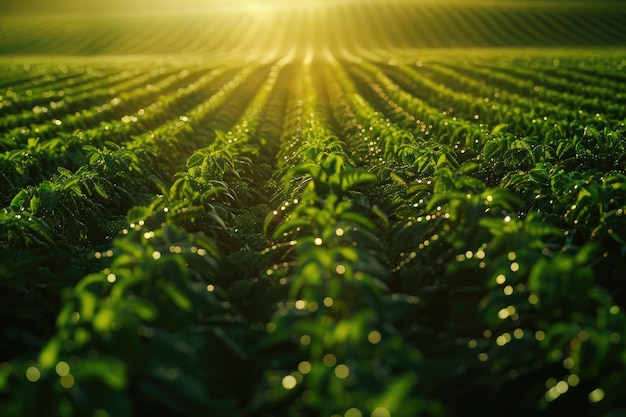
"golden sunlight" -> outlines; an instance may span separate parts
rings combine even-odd
[[[353,0],[110,0],[106,2],[86,2],[82,0],[59,0],[55,1],[33,0],[23,0],[19,2],[0,2],[0,14],[69,14],[136,13],[148,13],[198,11],[204,12],[217,11],[250,11],[257,12],[275,10],[311,8],[326,5],[337,5],[355,3],[361,4],[385,1],[383,0],[367,0],[363,1]]]

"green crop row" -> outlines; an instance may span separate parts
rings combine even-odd
[[[154,72],[149,62],[118,77],[109,75],[133,61],[94,69],[101,76],[77,76],[77,83],[97,89],[93,101],[83,97],[86,89],[69,90],[62,99],[75,104],[43,117],[19,116],[48,92],[56,90],[66,71],[51,65],[49,78],[40,65],[27,70],[7,64],[0,68],[16,85],[0,89],[3,120],[15,119],[2,135],[0,240],[0,406],[6,415],[127,416],[139,414],[253,416],[393,416],[487,414],[616,416],[626,407],[622,393],[626,362],[626,296],[621,270],[626,261],[626,156],[623,100],[606,89],[620,90],[626,81],[617,71],[603,78],[604,71],[625,62],[619,53],[603,58],[571,52],[538,52],[532,73],[516,67],[526,55],[479,51],[456,57],[398,55],[396,61],[362,59],[291,55],[241,66],[189,63],[189,73],[177,62]],[[557,75],[592,83],[593,87],[571,92]],[[98,115],[89,110],[109,103],[112,107]]]

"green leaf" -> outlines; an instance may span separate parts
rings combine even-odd
[[[195,243],[200,247],[206,250],[212,257],[216,258],[220,257],[220,253],[216,241],[208,236],[204,235],[200,235],[195,238]]]
[[[387,409],[391,416],[393,415],[402,409],[403,404],[409,395],[417,379],[415,375],[411,373],[407,373],[402,376],[394,380],[388,387],[378,401],[378,405],[382,406]]]
[[[598,253],[598,248],[597,244],[591,242],[583,245],[575,256],[575,260],[576,264],[582,266],[587,265],[592,262],[596,260],[600,257]]]
[[[135,298],[131,300],[128,299],[124,300],[124,304],[137,316],[144,321],[152,321],[157,317],[159,312],[156,306],[147,300],[138,298]]]
[[[39,214],[39,211],[42,205],[41,199],[37,195],[33,195],[30,200],[29,207],[30,212],[31,212],[35,214]]]
[[[54,337],[48,341],[48,342],[40,353],[39,356],[38,361],[44,369],[51,369],[57,364],[58,360],[58,356],[62,346],[62,341],[58,338]]]
[[[205,157],[205,155],[204,154],[200,152],[196,152],[189,157],[186,162],[186,168],[188,169],[201,165]]]
[[[495,126],[494,127],[491,131],[492,136],[493,135],[497,135],[501,133],[501,132],[505,132],[509,125],[506,123],[502,123]]]
[[[226,229],[226,225],[224,221],[219,215],[216,211],[214,207],[212,210],[206,212],[207,217],[208,217],[214,221],[222,228]]]
[[[368,218],[353,211],[347,211],[342,213],[341,213],[339,217],[341,221],[345,221],[355,223],[374,231],[377,229],[375,224]]]
[[[125,389],[128,383],[127,372],[127,365],[117,358],[101,357],[96,358],[81,358],[80,365],[72,369],[72,373],[78,382],[95,379],[104,382],[110,388],[117,391]]]
[[[353,188],[358,185],[366,183],[372,183],[376,181],[376,176],[373,174],[354,169],[346,170],[341,174],[341,190],[345,192]]]
[[[150,208],[142,206],[135,206],[128,210],[127,214],[127,218],[129,223],[138,223],[142,220],[149,218],[152,213],[152,211]]]
[[[23,189],[11,200],[10,206],[13,210],[17,211],[21,211],[24,207],[25,204],[28,199],[29,194],[27,190]]]
[[[389,227],[389,220],[387,216],[377,205],[373,205],[371,208],[373,214],[375,214],[383,223],[386,229],[387,228]]]
[[[89,292],[84,292],[79,294],[80,304],[80,317],[84,320],[89,321],[93,318],[97,308],[98,304],[98,298],[93,294]]]
[[[115,310],[109,306],[103,306],[96,314],[92,322],[94,330],[98,333],[109,333],[117,315]]]
[[[48,182],[43,182],[45,183],[40,184],[36,191],[39,200],[37,204],[37,208],[46,210],[48,212],[52,212],[56,207],[60,198],[61,194],[59,190],[52,184]],[[31,206],[33,204],[31,198]]]
[[[480,164],[476,162],[469,161],[462,164],[458,172],[462,175],[472,175],[479,170],[481,166]]]
[[[86,145],[81,148],[85,151],[90,152],[99,152],[99,149],[92,145]]]
[[[69,170],[63,167],[59,166],[58,168],[57,166],[57,171],[63,176],[67,178],[69,178],[73,176],[74,174]]]
[[[12,367],[7,363],[5,361],[0,367],[0,392],[4,392],[5,393],[7,392],[7,388],[9,388],[9,380],[11,375],[13,371]]]
[[[538,164],[537,166],[529,171],[529,175],[530,179],[541,185],[549,185],[549,178],[548,171],[542,164]]]
[[[264,220],[263,226],[263,230],[266,234],[269,230],[269,228],[273,221],[276,216],[271,212],[267,214]]]
[[[115,246],[120,250],[131,256],[137,260],[143,258],[146,250],[142,244],[138,242],[135,242],[129,239],[125,238],[126,239],[116,239],[114,242]],[[120,259],[120,257],[115,258],[116,264]]]
[[[392,180],[396,183],[400,185],[406,185],[406,181],[394,172],[390,172],[389,175]]]
[[[490,159],[495,159],[502,156],[502,155],[507,147],[501,141],[493,140],[490,141],[486,142],[483,148],[483,152],[485,159],[489,160]]]
[[[163,286],[163,288],[169,297],[174,303],[176,305],[182,310],[187,312],[192,311],[193,305],[190,299],[182,292],[173,285],[171,284]]]

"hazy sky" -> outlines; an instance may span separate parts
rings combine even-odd
[[[91,13],[156,10],[181,9],[194,9],[201,8],[255,6],[266,5],[283,5],[306,4],[337,2],[347,0],[105,0],[0,0],[0,13]]]
[[[325,3],[352,2],[352,3],[378,1],[383,2],[387,0],[0,0],[0,16],[15,13],[58,13],[62,14],[73,13],[92,13],[138,11],[171,10],[179,10],[205,8],[233,8],[250,6],[255,7],[307,5]],[[558,1],[566,3],[578,3],[585,2],[593,4],[594,0],[504,0],[511,2],[552,3]],[[456,1],[461,3],[497,1],[495,0],[402,0],[417,3],[451,1]],[[595,0],[598,2],[606,2],[619,3],[625,0]]]
[[[249,3],[253,0],[0,0],[0,12],[15,13],[88,13],[115,12],[168,9],[189,9],[196,8],[213,7],[225,4],[231,4],[235,6],[241,3]],[[276,0],[268,0],[271,2]]]

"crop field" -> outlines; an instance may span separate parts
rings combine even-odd
[[[68,0],[53,6],[27,1],[0,7],[0,242],[0,412],[1,416],[126,417],[143,415],[265,417],[563,416],[626,416],[626,6],[619,2],[565,1],[335,1],[304,2],[239,0],[230,2],[188,0],[175,10],[166,1],[115,1],[95,12]]]

